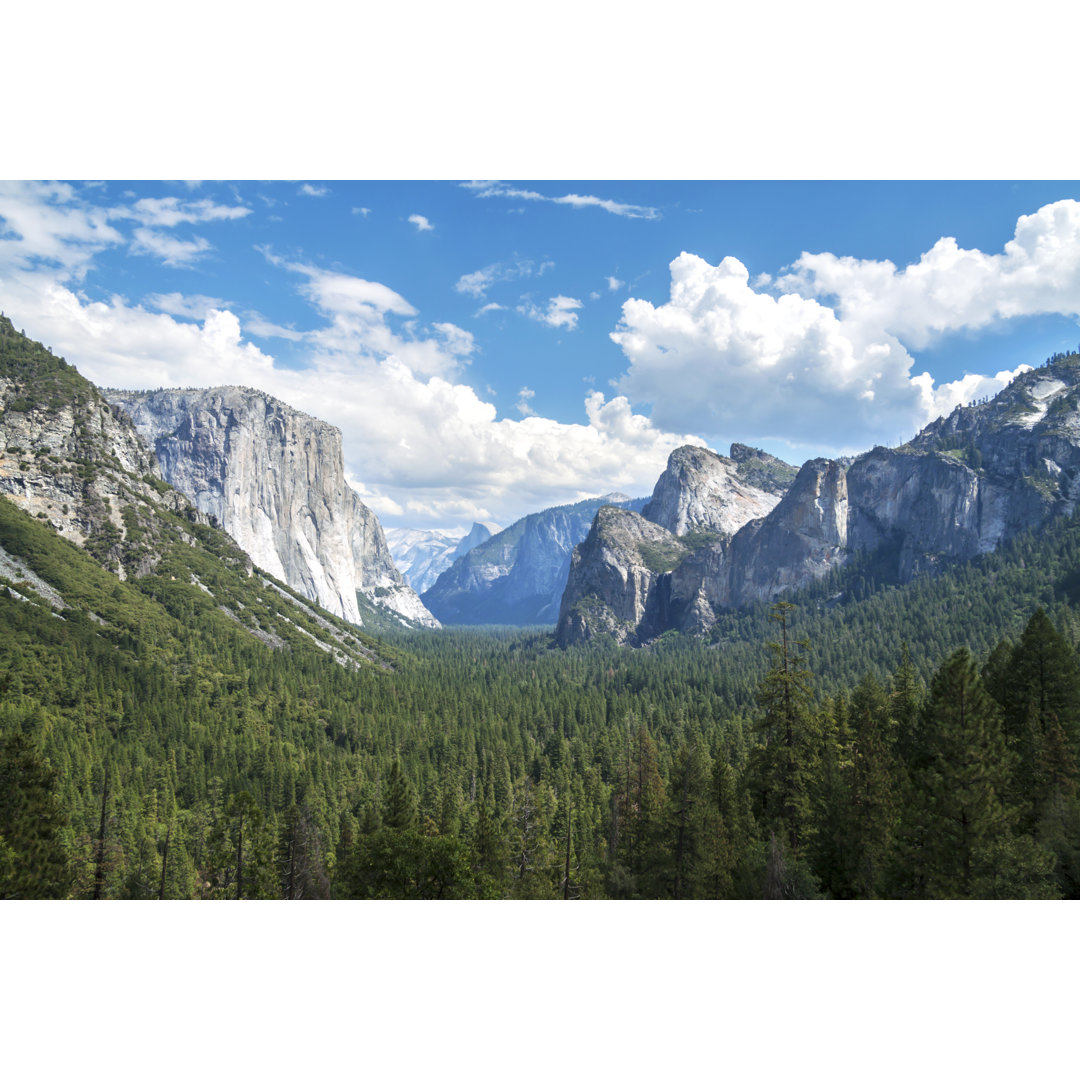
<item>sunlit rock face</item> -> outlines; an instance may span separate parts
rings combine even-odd
[[[741,462],[702,447],[688,445],[675,449],[669,457],[666,469],[657,482],[652,498],[642,511],[644,517],[679,536],[698,531],[733,534],[749,521],[762,517],[778,504],[782,490],[766,490],[754,485],[740,468]],[[778,460],[744,447],[732,447],[736,451],[749,451],[760,462]]]
[[[202,390],[108,391],[107,398],[130,414],[136,429],[153,449],[164,478],[206,514],[212,515],[261,569],[276,576],[330,612],[362,625],[357,594],[402,622],[438,625],[394,566],[379,520],[345,482],[340,431],[259,391],[238,387],[220,387]]]

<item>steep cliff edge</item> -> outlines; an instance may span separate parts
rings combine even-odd
[[[281,579],[334,614],[356,624],[363,624],[362,603],[388,612],[399,622],[431,626],[438,625],[395,568],[378,518],[345,483],[340,431],[259,391],[235,386],[196,390],[106,391],[107,400],[129,413],[136,429],[153,449],[164,478],[206,514],[212,515],[261,569]]]

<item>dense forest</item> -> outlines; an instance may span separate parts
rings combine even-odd
[[[227,576],[199,546],[175,545],[152,575],[121,582],[48,528],[0,499],[0,545],[66,598],[60,613],[17,577],[0,582],[0,891],[7,898],[796,898],[1077,897],[1080,893],[1080,666],[1076,602],[1080,597],[1080,520],[1064,519],[976,561],[901,588],[870,563],[851,566],[788,601],[733,613],[704,641],[671,635],[642,650],[604,644],[559,650],[546,629],[425,631],[354,640],[353,662],[335,662],[302,633],[271,648],[206,595],[255,586]]]

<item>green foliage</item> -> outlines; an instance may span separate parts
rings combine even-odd
[[[64,897],[68,890],[70,873],[60,837],[67,820],[57,803],[53,772],[42,759],[33,742],[23,731],[15,729],[0,735],[0,899],[44,899]]]

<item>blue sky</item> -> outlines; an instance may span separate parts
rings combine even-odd
[[[233,383],[255,386],[342,428],[349,478],[388,526],[462,527],[477,519],[506,523],[540,507],[613,490],[647,494],[673,446],[699,440],[724,453],[734,440],[760,445],[794,462],[906,439],[932,416],[999,388],[1017,371],[1080,342],[1080,185],[1064,182],[295,181],[283,182],[6,182],[0,189],[0,308],[99,384],[135,388]]]

